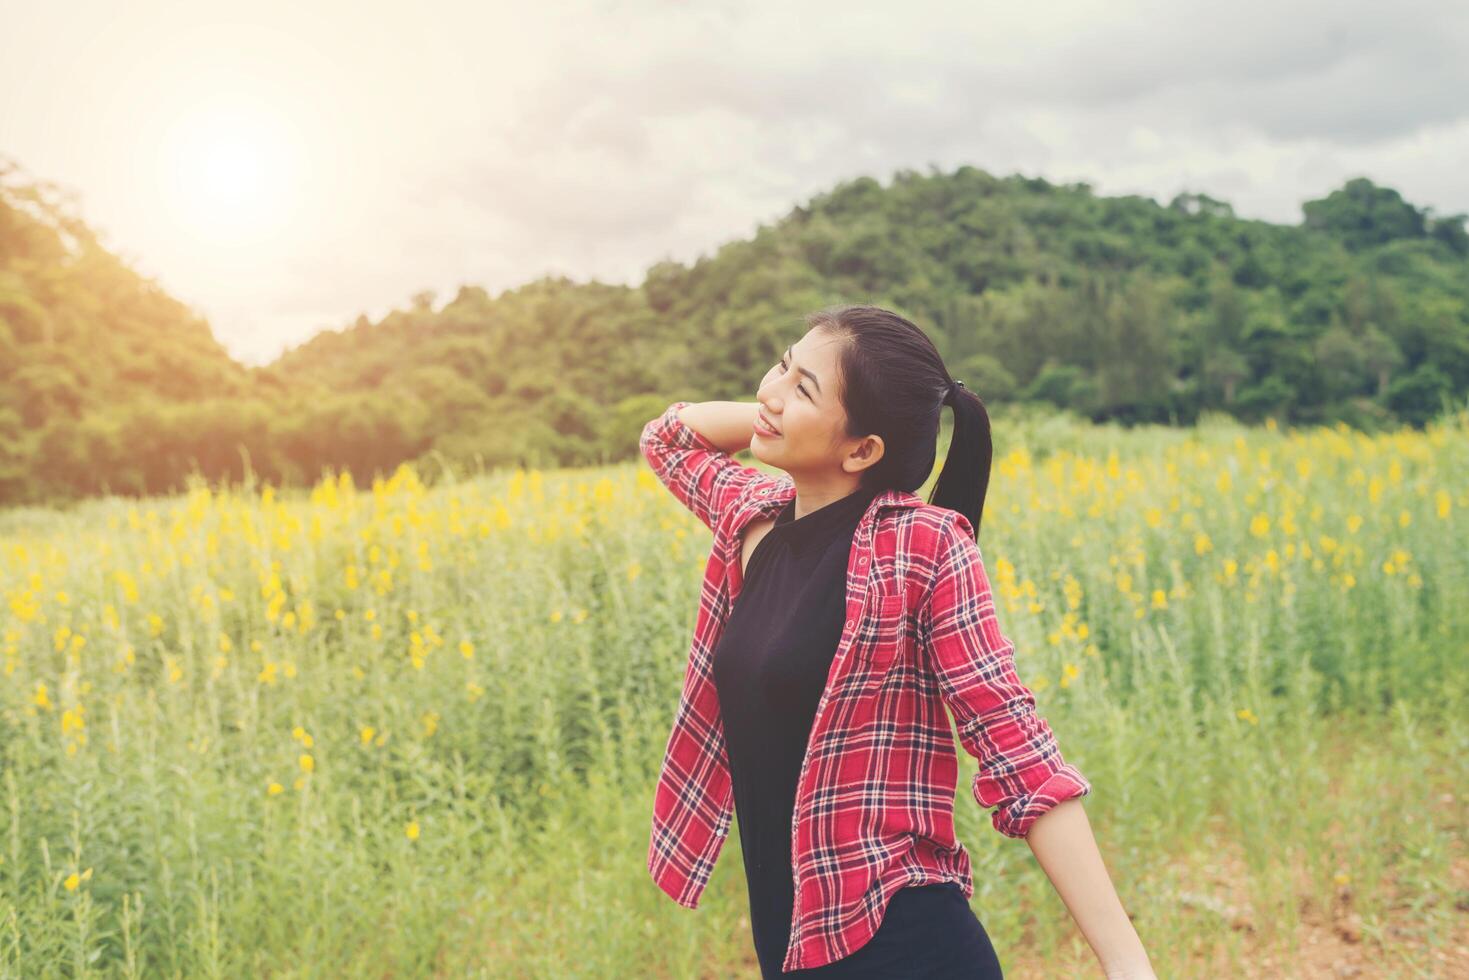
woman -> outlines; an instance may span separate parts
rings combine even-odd
[[[676,402],[643,429],[641,449],[660,480],[715,533],[682,691],[656,791],[647,867],[659,887],[684,906],[695,909],[737,811],[756,950],[764,976],[1000,977],[1000,964],[968,902],[974,889],[967,850],[955,839],[952,810],[958,767],[946,711],[953,714],[964,749],[979,762],[972,793],[1002,835],[1026,838],[1110,977],[1152,977],[1148,959],[1108,877],[1079,799],[1092,788],[1080,771],[1066,763],[1031,694],[1015,674],[1012,646],[1001,632],[976,541],[992,456],[988,416],[979,398],[950,377],[937,350],[918,327],[892,312],[869,306],[843,306],[808,315],[808,331],[767,371],[754,402]],[[955,409],[954,438],[930,504],[913,494],[932,471],[942,407]],[[785,472],[779,479],[737,463],[730,454],[748,445],[756,458]]]

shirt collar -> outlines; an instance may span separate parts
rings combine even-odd
[[[760,517],[775,517],[796,495],[794,481],[787,476],[759,486],[749,498],[747,505],[736,521],[735,527],[740,533],[749,522]],[[883,508],[910,508],[924,506],[924,500],[914,492],[895,489],[887,489],[871,498],[859,523],[858,528],[875,519]]]
[[[776,534],[788,544],[793,552],[799,554],[823,545],[844,530],[850,531],[860,520],[877,492],[859,489],[798,518],[794,516],[795,500],[788,501],[778,513],[772,533]]]

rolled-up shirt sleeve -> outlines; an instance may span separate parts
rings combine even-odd
[[[752,483],[769,478],[760,470],[741,464],[679,418],[678,411],[691,402],[677,401],[644,426],[640,438],[640,449],[655,475],[687,509],[694,513],[712,532],[724,513]]]
[[[1023,838],[1038,817],[1066,799],[1088,795],[1092,786],[1082,773],[1064,760],[1049,724],[1037,713],[1034,695],[1019,679],[1014,664],[1014,647],[999,626],[989,580],[967,519],[956,512],[937,549],[935,582],[919,615],[929,660],[965,751],[979,762],[971,792],[982,808],[996,807],[991,823],[1004,836]]]

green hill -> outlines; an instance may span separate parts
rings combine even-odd
[[[320,334],[263,369],[246,369],[231,361],[198,318],[119,262],[42,186],[0,179],[0,503],[40,502],[101,492],[146,493],[176,489],[192,468],[213,479],[253,473],[273,482],[310,481],[325,467],[350,469],[360,481],[426,454],[458,466],[583,464],[631,457],[640,423],[673,397],[747,398],[780,347],[800,333],[802,313],[834,302],[867,301],[897,309],[930,331],[957,375],[991,402],[1042,401],[1098,419],[1190,423],[1207,411],[1301,423],[1420,424],[1469,389],[1469,239],[1464,215],[1437,217],[1362,177],[1303,207],[1304,220],[1293,227],[1237,218],[1228,204],[1200,194],[1181,195],[1164,206],[1143,196],[1098,197],[1087,184],[1065,185],[962,167],[951,173],[900,171],[886,185],[867,177],[846,182],[690,264],[656,263],[636,287],[546,277],[494,296],[471,285],[440,307],[427,292],[383,318]]]

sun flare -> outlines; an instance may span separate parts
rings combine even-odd
[[[178,224],[198,239],[236,243],[278,235],[290,220],[298,178],[292,137],[281,118],[256,110],[218,107],[180,119],[164,145],[165,196]]]

